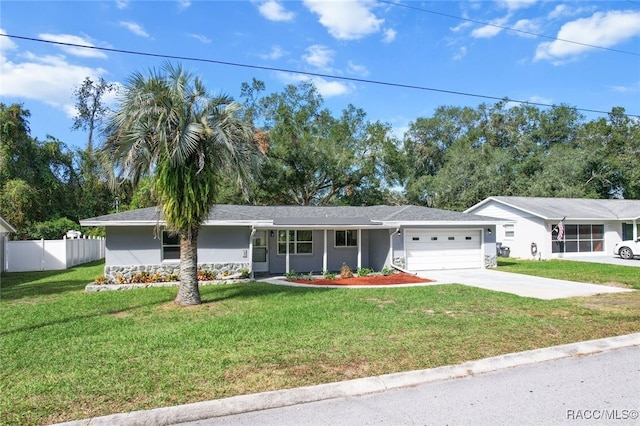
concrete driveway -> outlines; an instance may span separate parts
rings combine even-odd
[[[481,270],[475,269],[466,269],[464,270],[422,271],[417,274],[422,277],[434,280],[440,284],[455,283],[522,296],[548,300],[571,297],[590,296],[598,294],[627,292],[635,290],[608,286],[537,277],[488,269]]]

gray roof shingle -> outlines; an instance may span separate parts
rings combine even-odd
[[[410,205],[406,206],[264,206],[242,205],[214,205],[205,224],[215,224],[215,222],[242,221],[254,222],[271,221],[275,224],[290,225],[372,225],[382,222],[497,222],[502,220],[478,215]],[[97,224],[128,225],[156,222],[162,218],[161,212],[155,207],[134,210],[87,219],[81,221],[82,226],[92,226]]]
[[[545,219],[561,219],[565,217],[570,219],[631,220],[640,218],[640,200],[598,199],[566,198],[526,197],[496,196],[488,198],[499,202],[536,215]],[[473,211],[474,207],[466,211]]]

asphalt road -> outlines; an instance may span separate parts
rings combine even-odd
[[[640,345],[593,354],[509,368],[473,376],[436,382],[409,388],[403,388],[357,397],[340,398],[280,408],[245,413],[182,424],[192,426],[217,425],[464,425],[487,425],[640,425]]]

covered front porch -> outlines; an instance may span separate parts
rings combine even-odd
[[[292,223],[280,223],[265,227],[254,226],[251,231],[250,246],[250,261],[253,273],[267,273],[284,274],[294,271],[304,273],[330,271],[337,271],[345,264],[355,271],[359,268],[368,268],[379,270],[392,263],[394,246],[401,246],[401,241],[394,243],[395,230],[367,221],[368,223],[331,224],[322,226],[316,226]]]

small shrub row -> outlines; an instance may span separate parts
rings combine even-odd
[[[378,274],[369,268],[358,268],[355,274],[347,264],[343,264],[339,273],[339,277],[343,279],[348,278],[353,278],[354,276],[363,277],[373,275],[382,275],[386,276],[391,275],[396,271],[386,265]],[[284,274],[286,280],[290,281],[301,280],[308,280],[310,281],[314,279],[313,272],[303,275],[292,269],[288,272]],[[335,280],[338,274],[325,270],[322,274],[324,278],[331,280]]]

